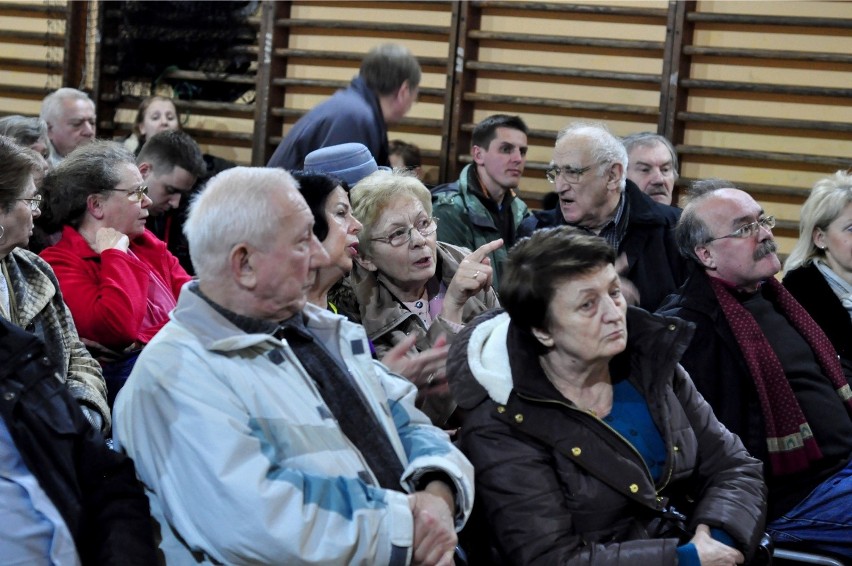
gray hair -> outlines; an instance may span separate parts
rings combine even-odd
[[[718,190],[730,188],[738,189],[733,183],[720,179],[695,180],[691,185],[686,197],[686,204],[675,228],[675,238],[678,249],[681,255],[686,258],[694,261],[703,267],[702,263],[695,252],[695,248],[706,243],[714,237],[709,227],[698,215],[696,211],[697,205],[708,198]]]
[[[105,193],[115,188],[122,181],[121,166],[126,164],[136,167],[134,155],[120,143],[103,140],[96,140],[77,149],[59,163],[44,179],[43,191],[45,195],[44,223],[55,229],[67,224],[75,228],[80,226],[87,208],[87,200],[90,195]]]
[[[209,281],[222,276],[229,270],[229,253],[236,244],[247,243],[264,250],[268,248],[281,223],[280,210],[268,205],[274,194],[289,190],[297,191],[298,185],[290,173],[280,168],[236,167],[224,171],[213,177],[198,196],[192,200],[183,230],[188,241],[193,267],[201,281]]]
[[[10,212],[16,203],[16,199],[21,198],[29,177],[39,164],[31,153],[33,151],[19,145],[11,138],[4,136],[0,136],[0,210],[5,213]]]
[[[649,147],[653,148],[657,145],[664,145],[670,154],[672,162],[672,168],[676,179],[679,175],[678,171],[679,169],[678,155],[672,143],[664,136],[651,132],[640,132],[623,137],[622,141],[629,155],[634,147]]]
[[[620,140],[611,133],[605,124],[597,122],[574,122],[559,131],[556,140],[556,146],[566,138],[573,137],[586,138],[590,143],[588,147],[594,161],[598,163],[597,176],[602,176],[609,166],[614,163],[622,164],[622,174],[619,184],[621,192],[625,189],[627,176],[628,156],[625,147]]]
[[[813,241],[813,233],[818,228],[825,231],[832,222],[841,214],[846,206],[852,202],[852,174],[839,170],[832,176],[821,179],[815,183],[808,198],[801,209],[799,227],[799,238],[784,265],[784,273],[810,263],[816,258],[821,258],[825,256],[825,250],[817,248]]]
[[[395,93],[407,80],[411,90],[419,86],[421,78],[421,68],[417,60],[406,47],[397,44],[386,43],[377,46],[370,50],[361,62],[359,75],[369,88],[380,95],[387,95]]]
[[[79,100],[88,101],[94,107],[94,103],[86,93],[77,89],[67,87],[63,87],[47,95],[43,100],[41,108],[40,116],[46,123],[51,124],[61,112],[63,108],[63,104],[65,100]]]
[[[36,117],[30,117],[18,115],[10,115],[0,119],[0,134],[12,138],[19,144],[25,146],[30,146],[40,141],[48,148],[47,124],[43,119]]]

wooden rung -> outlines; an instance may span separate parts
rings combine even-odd
[[[824,166],[836,169],[841,168],[845,169],[852,165],[852,158],[846,157],[819,156],[778,152],[758,151],[727,148],[704,147],[689,145],[679,145],[675,148],[679,154],[703,155],[762,161],[793,163],[800,163]]]
[[[52,33],[34,32],[15,30],[0,30],[0,42],[7,43],[13,43],[53,47],[64,47],[65,43],[65,38],[63,34]]]
[[[685,79],[680,82],[681,87],[692,89],[725,90],[791,95],[820,96],[847,98],[852,98],[852,89],[843,88],[817,87],[773,84],[746,82]]]
[[[685,112],[680,112],[676,115],[678,120],[683,121],[714,123],[723,124],[737,124],[745,127],[752,126],[757,126],[784,129],[814,130],[822,132],[852,132],[852,123],[844,122],[833,122],[806,120],[756,117],[750,116],[726,115]]]
[[[271,80],[274,86],[287,87],[300,87],[323,88],[333,90],[346,88],[351,83],[348,81],[341,81],[321,79],[293,78],[279,78]],[[419,88],[419,96],[427,96],[443,98],[445,94],[445,89],[441,88]]]
[[[481,8],[510,9],[528,12],[557,12],[636,17],[654,17],[665,20],[667,16],[667,9],[653,9],[630,7],[604,6],[598,5],[570,4],[543,2],[524,2],[520,7],[516,1],[477,0],[473,4]]]
[[[484,102],[508,104],[526,107],[533,106],[540,106],[570,110],[580,110],[640,115],[645,116],[657,116],[659,112],[658,108],[634,105],[622,105],[548,98],[538,98],[526,96],[515,96],[475,93],[464,93],[464,100],[472,102]]]
[[[366,53],[350,52],[326,51],[320,51],[300,49],[282,48],[274,50],[274,56],[284,58],[307,59],[315,59],[343,61],[360,63]],[[435,57],[418,57],[416,58],[422,67],[432,67],[445,69],[447,65],[447,58]]]
[[[4,85],[0,84],[0,97],[6,97],[20,99],[42,99],[52,90],[45,87],[32,87],[16,85]]]
[[[507,64],[473,61],[465,62],[465,70],[487,71],[528,74],[549,77],[565,77],[627,82],[635,82],[659,85],[661,81],[661,75],[629,73],[616,72],[542,66]]]
[[[397,124],[401,126],[440,130],[444,122],[440,119],[433,119],[421,118],[405,117]],[[308,110],[295,109],[291,108],[279,108],[270,109],[270,114],[276,117],[288,118],[292,118],[294,122],[306,114]]]
[[[733,182],[735,186],[747,192],[761,194],[769,196],[775,196],[786,197],[796,199],[801,203],[805,201],[809,193],[809,188],[805,189],[796,187],[788,187],[772,185]],[[686,177],[679,177],[675,184],[680,188],[682,193],[686,191],[691,183],[697,179]]]
[[[58,74],[62,72],[63,66],[61,61],[53,61],[13,58],[0,58],[0,69],[28,72],[37,72],[56,73]]]
[[[472,39],[483,40],[493,40],[503,42],[517,42],[569,46],[575,46],[636,51],[654,52],[664,50],[663,42],[593,38],[584,38],[578,37],[535,34],[516,34],[500,32],[493,32],[478,30],[471,30],[467,36]],[[649,56],[646,52],[635,56]]]
[[[852,55],[836,53],[757,49],[705,47],[689,45],[684,47],[683,53],[692,56],[708,56],[730,58],[748,58],[782,60],[814,62],[825,62],[843,64],[852,64]]]
[[[395,34],[413,33],[427,35],[434,35],[444,37],[448,37],[450,33],[450,28],[445,26],[434,26],[385,22],[357,21],[318,20],[296,19],[278,19],[275,23],[276,27],[297,28],[295,27],[340,30],[373,31],[389,32]]]
[[[0,6],[0,16],[5,17],[27,17],[52,19],[65,18],[67,11],[65,6],[54,3],[33,3],[3,2]]]
[[[721,23],[746,25],[751,27],[760,26],[783,26],[806,27],[852,29],[852,19],[799,17],[791,16],[772,16],[741,14],[722,14],[706,12],[689,12],[686,20],[697,23]]]

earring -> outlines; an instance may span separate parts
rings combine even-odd
[[[5,233],[5,229],[4,226],[0,225],[0,239],[2,239]]]

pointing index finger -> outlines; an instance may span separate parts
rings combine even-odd
[[[484,244],[465,258],[470,261],[478,263],[481,263],[486,256],[494,251],[495,251],[503,246],[503,239],[498,239]]]

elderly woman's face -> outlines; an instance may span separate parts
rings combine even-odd
[[[331,267],[338,269],[345,275],[351,271],[353,266],[353,259],[358,253],[358,235],[362,229],[362,225],[352,214],[349,198],[346,192],[342,187],[338,186],[335,190],[328,195],[324,205],[328,234],[321,244],[329,255]]]
[[[3,236],[0,240],[0,246],[7,253],[17,247],[26,247],[32,234],[34,219],[41,215],[40,209],[36,207],[33,211],[34,201],[28,200],[36,197],[37,191],[32,175],[29,175],[23,189],[13,204],[11,209],[7,214],[0,210],[0,226],[4,227]]]
[[[398,230],[410,230],[411,239],[403,245],[393,246],[387,241],[372,241],[369,262],[373,265],[367,269],[377,270],[397,289],[406,293],[416,292],[423,289],[428,281],[434,276],[436,269],[436,249],[437,237],[435,233],[424,236],[414,227],[430,217],[422,203],[413,196],[400,196],[384,209],[371,230],[373,239],[386,237]]]
[[[620,279],[613,265],[608,264],[598,269],[564,282],[558,286],[548,310],[549,327],[543,331],[536,331],[537,338],[546,346],[552,347],[557,353],[577,362],[581,367],[602,360],[608,360],[625,349],[627,341],[626,316],[627,304],[620,290]]]
[[[149,215],[148,208],[151,204],[151,200],[145,195],[140,200],[138,190],[145,185],[138,168],[134,165],[129,163],[125,163],[120,166],[120,181],[114,189],[101,196],[104,200],[102,205],[103,217],[103,224],[120,232],[132,239],[143,234],[145,227],[146,219]]]

